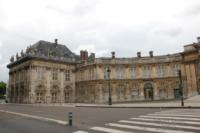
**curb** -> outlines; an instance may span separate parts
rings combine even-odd
[[[58,124],[63,125],[67,125],[69,124],[65,121],[63,121],[55,119],[49,118],[38,116],[33,115],[25,114],[14,112],[12,112],[4,110],[0,110],[0,112],[7,113],[14,115],[20,116],[28,118],[30,118],[42,121],[55,123]]]
[[[171,106],[167,107],[163,106],[158,107],[146,106],[111,106],[113,105],[109,106],[86,106],[78,105],[75,107],[89,108],[149,108],[162,109],[160,108],[165,109],[200,109],[200,107],[185,106],[183,107],[179,106],[181,107],[177,107],[173,106],[175,107]]]

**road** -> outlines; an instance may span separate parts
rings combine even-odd
[[[199,129],[200,121],[200,110],[196,109],[163,109],[141,108],[88,108],[68,107],[42,106],[20,105],[8,104],[0,105],[0,110],[4,110],[14,112],[55,119],[65,121],[67,121],[67,112],[73,112],[73,127],[55,124],[55,123],[41,121],[11,114],[5,113],[0,112],[0,133],[24,133],[28,132],[30,133],[34,132],[41,133],[60,133],[64,132],[75,133],[90,133],[109,132],[122,133],[139,132],[143,133],[148,132],[160,132],[179,133],[200,132],[200,127]]]

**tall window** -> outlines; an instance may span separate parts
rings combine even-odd
[[[108,72],[106,71],[110,68],[107,66],[105,67],[104,68],[104,79],[108,79]]]
[[[37,78],[38,80],[42,80],[44,77],[44,72],[43,68],[39,67],[36,69],[37,73]]]
[[[37,92],[36,95],[36,97],[37,103],[41,103],[42,102],[42,98],[43,94],[41,92]]]
[[[151,66],[147,65],[148,66],[144,66],[143,70],[143,74],[144,78],[150,78],[151,76]]]
[[[136,68],[137,67],[133,66],[130,68],[131,78],[131,79],[135,79],[136,78],[137,70],[136,72]]]
[[[57,94],[58,93],[54,92],[52,94],[52,103],[58,102],[57,101]]]
[[[83,70],[80,70],[80,79],[82,82],[83,78]]]
[[[70,70],[67,70],[65,74],[65,81],[70,81]]]
[[[178,70],[180,70],[180,64],[173,64],[173,76],[178,76]]]
[[[92,80],[94,75],[94,71],[93,67],[90,67],[88,71],[88,79],[91,80]]]
[[[157,71],[158,77],[164,77],[164,65],[159,65]]]
[[[116,78],[119,79],[123,79],[124,77],[124,68],[122,67],[117,67],[116,70]]]
[[[55,70],[53,70],[52,78],[53,80],[57,80],[58,78],[58,72]]]

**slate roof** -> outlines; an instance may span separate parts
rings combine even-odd
[[[33,45],[31,47],[28,51],[28,53],[33,53],[31,52],[45,56],[63,57],[66,58],[74,58],[77,56],[69,50],[65,45],[53,43],[51,42],[41,40],[39,41]]]

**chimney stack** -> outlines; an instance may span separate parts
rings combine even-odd
[[[90,58],[95,59],[95,53],[91,53],[90,56]]]
[[[88,54],[87,50],[81,50],[80,52],[80,56],[81,60],[87,60],[88,58]]]
[[[149,51],[149,56],[152,57],[153,57],[153,51]]]
[[[197,38],[197,43],[200,43],[200,36],[198,37]]]
[[[112,59],[116,58],[115,57],[115,52],[113,52],[115,51],[111,52],[112,56]]]
[[[137,52],[137,57],[140,58],[141,58],[141,52]]]
[[[58,39],[57,38],[54,40],[55,44],[58,44]]]

